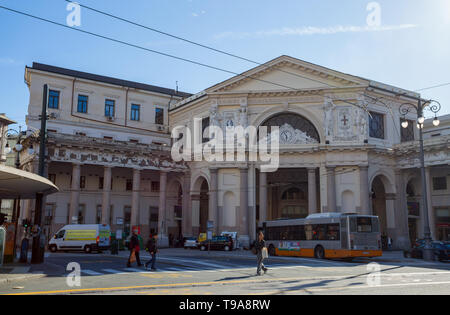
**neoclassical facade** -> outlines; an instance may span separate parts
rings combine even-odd
[[[374,214],[380,217],[382,233],[393,240],[394,247],[406,248],[411,240],[423,236],[423,213],[420,203],[421,190],[415,186],[415,199],[418,212],[412,212],[414,207],[406,192],[419,180],[418,164],[418,132],[416,128],[403,129],[400,125],[403,118],[415,122],[416,116],[401,117],[399,108],[402,103],[409,102],[416,104],[419,94],[362,78],[335,71],[286,56],[282,56],[207,89],[170,107],[170,129],[187,126],[193,130],[194,118],[202,118],[204,125],[216,125],[226,130],[227,126],[280,126],[280,166],[276,172],[266,173],[261,170],[262,161],[232,162],[187,162],[191,175],[191,223],[187,234],[205,233],[207,220],[214,221],[215,233],[227,230],[238,231],[242,244],[255,239],[257,230],[264,221],[285,218],[301,218],[316,212],[356,212],[362,214]],[[426,142],[426,154],[429,189],[428,194],[432,194],[434,175],[442,174],[442,168],[449,172],[450,153],[448,149],[449,136],[441,135],[433,141]],[[449,211],[448,187],[441,195],[442,210]],[[430,203],[430,221],[434,222],[435,210]],[[436,225],[431,228],[436,237]]]
[[[394,247],[403,249],[413,240],[423,236],[423,213],[418,154],[418,129],[414,127],[416,116],[401,117],[398,107],[405,102],[416,103],[419,94],[370,80],[342,73],[286,56],[282,56],[194,95],[157,87],[38,64],[26,69],[25,78],[30,90],[30,101],[27,118],[28,131],[27,145],[35,147],[35,155],[21,155],[21,167],[30,171],[37,171],[38,139],[35,132],[39,127],[43,85],[48,84],[50,92],[46,175],[60,188],[60,192],[47,198],[45,212],[48,235],[67,223],[109,223],[114,231],[128,232],[132,226],[139,226],[144,237],[151,232],[158,232],[163,246],[167,245],[169,236],[195,236],[208,230],[208,220],[217,234],[226,231],[237,232],[241,245],[245,246],[255,239],[257,230],[264,221],[285,218],[301,218],[317,212],[353,212],[379,215],[383,234],[392,238]],[[279,127],[279,168],[274,172],[262,172],[264,161],[247,159],[239,162],[174,161],[170,148],[177,139],[171,139],[171,132],[180,127],[193,129],[195,119],[201,121],[202,130],[209,126],[228,127]],[[425,122],[425,144],[430,217],[434,238],[448,239],[450,232],[450,189],[447,184],[450,172],[450,117],[443,117],[440,128],[428,128],[432,122]],[[33,217],[34,201],[25,201],[23,205],[22,218]],[[404,130],[400,125],[403,118],[411,121],[410,128]]]

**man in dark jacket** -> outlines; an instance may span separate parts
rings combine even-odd
[[[130,252],[129,258],[127,263],[127,267],[129,268],[131,267],[131,263],[130,260],[133,253],[134,252],[136,257],[136,261],[139,267],[142,266],[140,259],[139,252],[140,251],[139,240],[135,231],[133,231],[130,240],[129,248]]]
[[[260,276],[261,274],[261,270],[263,270],[265,275],[268,270],[269,269],[264,266],[263,261],[264,259],[262,253],[263,249],[266,247],[265,244],[264,236],[262,232],[259,232],[258,239],[255,243],[255,247],[257,258],[257,275]]]
[[[145,266],[148,270],[148,264],[149,266],[151,262],[151,270],[154,271],[156,270],[155,266],[156,260],[156,253],[158,252],[157,243],[157,235],[155,234],[154,236],[150,235],[150,237],[147,243],[147,249],[151,256],[151,260],[149,260],[146,264],[145,262]]]

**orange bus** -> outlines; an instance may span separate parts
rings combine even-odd
[[[380,227],[378,216],[359,215],[352,213],[321,213],[319,214],[313,214],[304,219],[290,219],[284,220],[268,221],[263,224],[263,230],[265,237],[266,245],[271,256],[289,256],[308,257],[320,259],[331,258],[341,258],[350,260],[356,257],[376,257],[382,255],[382,249]]]

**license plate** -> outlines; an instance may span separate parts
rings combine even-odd
[[[367,252],[363,252],[363,255],[369,255],[371,253]]]

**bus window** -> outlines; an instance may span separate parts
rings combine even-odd
[[[328,224],[327,229],[327,240],[340,240],[340,231],[339,224]]]
[[[350,217],[350,222],[351,232],[366,233],[368,233],[377,232],[372,230],[372,218],[370,217],[352,217],[351,219]]]

